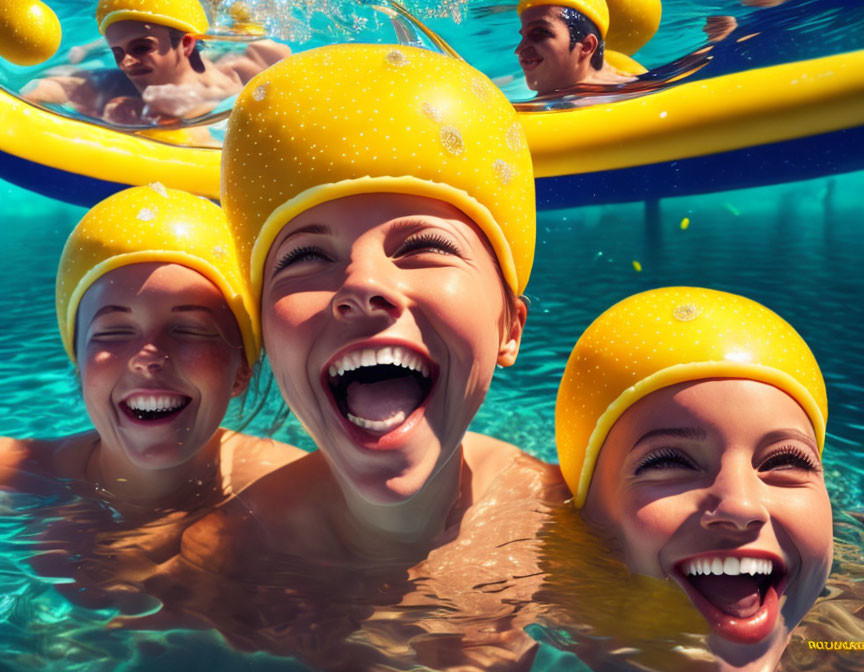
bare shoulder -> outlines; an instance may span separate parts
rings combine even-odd
[[[229,574],[243,569],[240,550],[254,541],[254,529],[250,528],[252,514],[241,500],[234,498],[187,528],[182,534],[180,548],[183,559],[195,566],[217,574]]]
[[[192,564],[210,571],[227,575],[251,571],[268,552],[280,552],[286,545],[298,553],[311,529],[320,529],[319,503],[323,477],[321,457],[316,453],[304,453],[305,457],[288,464],[263,476],[236,495],[230,500],[184,532],[181,545],[183,557]]]
[[[30,458],[38,442],[32,439],[25,440],[21,440],[9,437],[0,437],[0,485],[7,485],[15,475],[26,463]]]
[[[43,475],[75,479],[83,477],[83,471],[94,442],[98,440],[98,436],[94,430],[56,439],[17,439],[9,437],[0,437],[0,484],[9,485],[17,474],[22,470]]]
[[[463,449],[466,459],[472,467],[489,461],[502,462],[508,462],[523,452],[518,447],[512,444],[490,436],[473,432],[467,432],[463,440]]]
[[[225,74],[237,76],[244,85],[257,74],[291,54],[290,48],[286,45],[270,40],[262,40],[250,44],[242,55],[234,55],[222,57],[215,62],[216,67]]]
[[[247,57],[261,64],[265,68],[270,66],[290,55],[292,53],[290,47],[284,44],[270,40],[260,40],[250,44],[247,48],[245,54]]]
[[[224,429],[222,444],[222,454],[223,464],[229,465],[232,488],[236,491],[242,490],[261,477],[307,455],[306,451],[290,445],[267,438],[261,438]]]
[[[476,493],[481,497],[491,486],[511,492],[511,496],[535,496],[545,499],[562,500],[570,496],[558,465],[547,463],[528,454],[512,444],[485,435],[468,432],[463,441],[463,451],[464,459],[474,475]]]

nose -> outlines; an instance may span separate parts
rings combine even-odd
[[[759,530],[769,519],[761,487],[762,482],[749,460],[741,459],[734,463],[730,462],[722,465],[720,470],[709,489],[703,509],[701,521],[703,528],[714,531],[742,532]]]
[[[350,321],[367,318],[385,318],[395,321],[403,311],[405,304],[393,278],[389,277],[386,268],[388,262],[384,260],[362,262],[352,262],[346,270],[346,277],[342,286],[333,297],[332,308],[334,316],[341,321]]]
[[[164,368],[169,360],[169,355],[154,344],[150,343],[141,348],[131,359],[129,364],[131,369],[137,373],[154,373]]]
[[[519,55],[521,51],[525,48],[526,43],[526,39],[524,36],[520,36],[520,40],[516,47],[515,46],[514,53],[517,55]]]

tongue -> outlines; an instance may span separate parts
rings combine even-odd
[[[761,598],[759,588],[760,580],[750,575],[696,575],[688,577],[696,589],[707,599],[723,612],[741,618],[748,618],[758,612],[761,605]]]
[[[423,392],[418,382],[411,376],[403,376],[397,378],[367,383],[354,381],[348,386],[346,399],[348,411],[353,415],[367,420],[382,421],[390,419],[401,411],[406,417],[414,411],[422,400]]]

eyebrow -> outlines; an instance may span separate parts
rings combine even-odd
[[[292,238],[302,234],[309,234],[328,235],[332,234],[332,229],[326,225],[318,223],[316,224],[311,224],[300,228],[291,232],[280,242],[280,246]]]
[[[650,431],[640,437],[634,444],[631,450],[636,448],[642,443],[650,439],[659,437],[672,438],[678,438],[694,440],[705,440],[707,437],[707,432],[701,428],[695,427],[679,427],[675,428],[663,428]]]
[[[197,305],[191,304],[189,305],[182,305],[176,306],[171,309],[172,312],[185,312],[202,311],[208,313],[213,314],[213,310],[211,308],[201,305]]]
[[[760,449],[766,446],[785,440],[792,439],[800,441],[810,447],[818,457],[818,448],[816,442],[812,437],[796,429],[788,428],[769,432],[763,436],[759,443]]]
[[[129,307],[117,305],[113,305],[109,304],[101,308],[96,312],[91,320],[91,323],[100,317],[107,314],[116,312],[129,313],[132,311]]]

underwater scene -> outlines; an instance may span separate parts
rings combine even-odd
[[[172,512],[155,522],[101,498],[39,474],[26,473],[0,496],[0,670],[373,670],[715,670],[709,626],[675,583],[637,575],[602,550],[576,510],[559,496],[507,499],[474,514],[471,523],[508,540],[489,549],[465,545],[456,559],[433,551],[417,566],[361,570],[279,556],[257,576],[240,570],[222,575],[191,565],[177,568]],[[539,174],[536,245],[530,282],[524,292],[527,317],[516,364],[498,368],[469,430],[505,441],[544,463],[557,464],[555,407],[558,388],[573,345],[600,313],[634,293],[670,286],[702,287],[743,295],[782,316],[806,341],[821,368],[829,401],[822,466],[833,518],[833,560],[826,586],[794,631],[777,670],[864,670],[864,345],[863,200],[864,172],[860,131],[838,141],[835,133],[813,139],[769,176],[742,152],[715,164],[682,164],[680,182],[655,182],[660,174],[619,173],[604,181],[564,182]],[[92,430],[77,371],[65,353],[54,301],[58,265],[67,237],[88,209],[20,187],[30,176],[0,181],[0,374],[6,385],[0,404],[0,437],[51,439]],[[693,81],[859,50],[864,46],[864,5],[840,0],[665,0],[659,31],[634,57],[649,70],[644,88],[623,95],[647,95],[684,79]],[[404,4],[318,0],[302,3],[248,0],[244,6],[268,34],[299,52],[326,44],[354,41],[451,48],[492,80],[520,110],[537,109],[513,49],[519,40],[516,4],[453,0]],[[313,451],[317,445],[284,402],[265,353],[244,393],[231,400],[222,427]],[[99,40],[90,2],[53,0],[64,29],[60,51],[46,64],[31,69],[0,62],[0,87],[17,94],[33,80],[69,66],[71,48]],[[215,27],[229,32],[249,18],[216,1],[207,5]],[[232,97],[210,111],[210,134],[221,143]],[[97,43],[85,59],[93,67],[113,68],[111,51]],[[587,88],[574,99],[621,94],[621,90]],[[708,42],[707,17],[728,34]],[[212,41],[207,48],[230,51],[234,43]],[[186,513],[194,522],[208,513],[203,506]],[[829,135],[832,150],[817,147]]]

